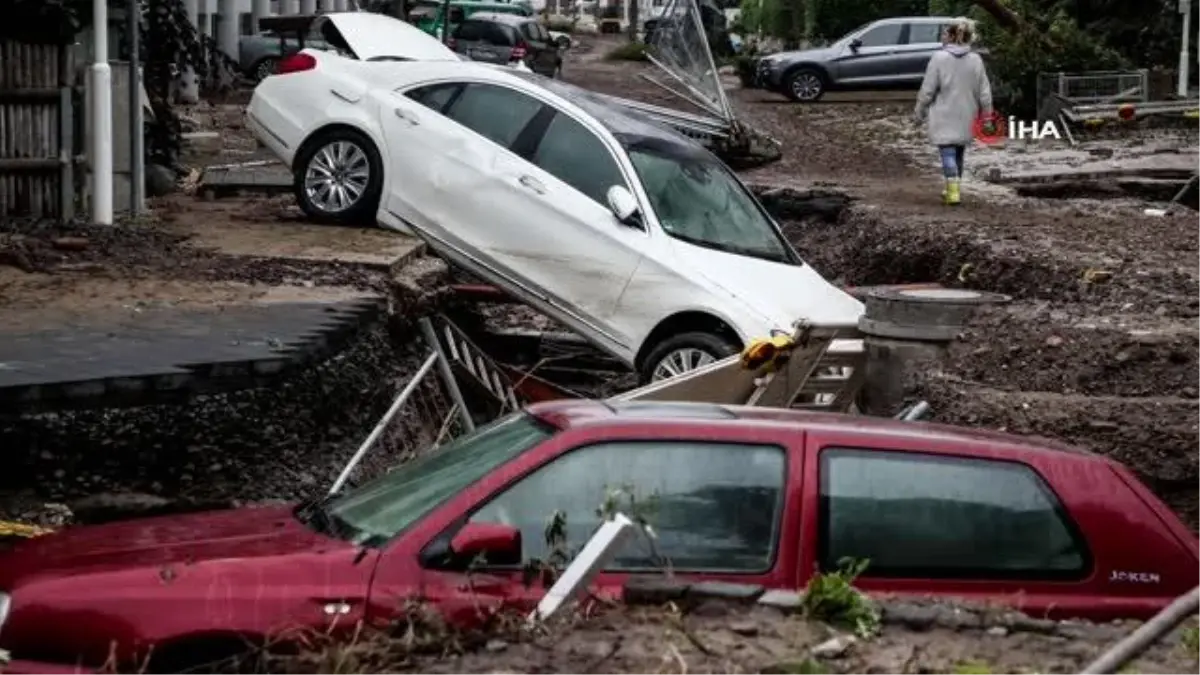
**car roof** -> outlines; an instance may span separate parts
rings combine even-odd
[[[706,152],[700,144],[634,110],[624,108],[596,93],[559,80],[530,72],[509,69],[512,76],[536,84],[580,108],[624,142],[630,139],[652,138],[692,152]]]
[[[639,401],[629,402],[611,402],[592,400],[570,400],[539,403],[526,407],[527,412],[555,428],[570,429],[615,422],[643,420],[662,423],[704,426],[714,424],[784,425],[811,431],[868,433],[911,442],[957,442],[976,447],[985,445],[990,449],[1005,449],[1017,452],[1045,452],[1073,456],[1084,461],[1108,461],[1103,457],[1086,449],[1041,437],[1028,437],[982,429],[972,429],[936,423],[904,421],[871,416],[777,408],[721,405],[705,403]]]
[[[467,17],[465,21],[488,21],[516,26],[526,23],[532,22],[536,22],[536,18],[518,14],[495,12],[477,12]]]
[[[954,17],[932,16],[911,16],[909,17],[889,17],[878,20],[873,24],[896,23],[900,22],[907,23],[948,23],[954,21]]]

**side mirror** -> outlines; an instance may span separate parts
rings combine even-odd
[[[625,186],[615,185],[608,189],[606,196],[609,208],[618,221],[628,226],[641,226],[638,217],[639,209],[636,198]]]
[[[491,565],[515,565],[521,563],[522,545],[520,529],[497,523],[477,523],[467,522],[451,539],[450,548],[455,557],[461,560],[473,559],[482,555]]]
[[[853,51],[857,51],[863,46],[863,42],[861,38],[854,38],[849,44],[850,49]]]

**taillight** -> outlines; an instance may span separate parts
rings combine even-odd
[[[522,42],[512,48],[510,56],[510,60],[521,60],[526,57],[528,50],[528,46]]]
[[[286,74],[306,71],[315,69],[317,65],[317,61],[315,57],[309,54],[303,53],[297,53],[288,56],[279,61],[276,72],[276,74]]]

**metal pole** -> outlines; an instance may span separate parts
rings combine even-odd
[[[140,50],[140,23],[141,13],[140,0],[128,0],[128,25],[130,50],[129,73],[129,122],[131,171],[130,176],[130,210],[133,215],[141,214],[144,210],[144,112],[142,106],[141,92],[142,88]]]
[[[1129,662],[1135,659],[1157,641],[1189,617],[1195,615],[1200,606],[1200,587],[1196,587],[1186,594],[1178,598],[1165,608],[1082,670],[1080,674],[1110,674],[1115,673]]]
[[[1179,9],[1183,15],[1182,26],[1183,30],[1179,60],[1178,72],[1177,95],[1182,98],[1186,98],[1188,94],[1190,60],[1189,56],[1190,48],[1189,44],[1190,32],[1191,0],[1179,0]]]
[[[451,6],[450,0],[443,0],[441,12],[441,34],[439,37],[443,44],[448,44],[450,37],[451,30],[449,21]]]
[[[400,393],[368,436],[356,451],[336,480],[329,492],[330,495],[336,494],[344,485],[353,471],[368,451],[383,433],[389,423],[412,395],[421,381],[433,366],[439,355],[435,352],[429,355],[421,367]]]
[[[419,320],[419,326],[424,338],[438,356],[439,367],[441,376],[448,390],[453,404],[457,406],[462,424],[467,432],[474,431],[475,426],[455,377],[450,363],[447,358],[440,341],[437,337],[429,318],[425,317]]]
[[[89,126],[90,136],[92,186],[91,205],[93,224],[110,226],[113,222],[112,88],[111,71],[108,61],[108,15],[107,0],[93,0],[93,63],[90,70],[92,89],[91,117]]]

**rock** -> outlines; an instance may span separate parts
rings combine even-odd
[[[159,164],[152,163],[145,166],[145,184],[146,196],[151,197],[163,196],[172,193],[177,189],[176,176],[173,170]]]
[[[774,589],[766,591],[758,600],[758,604],[772,607],[787,612],[795,612],[800,610],[803,600],[803,595],[796,591],[789,591]]]
[[[1058,347],[1064,344],[1065,340],[1061,336],[1053,335],[1046,338],[1045,345],[1049,347]]]
[[[842,635],[830,639],[817,645],[811,649],[812,656],[819,659],[828,658],[837,658],[843,656],[857,641],[853,636],[847,635]]]
[[[764,592],[764,587],[758,585],[713,581],[705,581],[692,584],[688,591],[688,597],[728,599],[750,602],[754,600]]]
[[[993,626],[988,628],[986,632],[988,635],[996,637],[1003,637],[1008,635],[1009,633],[1008,629],[1002,626]]]
[[[491,639],[486,642],[485,647],[486,651],[494,653],[504,651],[509,647],[508,643],[506,641],[498,639]]]
[[[759,626],[752,621],[738,621],[729,625],[729,630],[736,634],[747,637],[753,637],[759,634]]]
[[[928,631],[938,623],[939,613],[938,609],[932,606],[904,602],[886,603],[882,608],[882,620],[887,623],[899,624],[916,631]]]

